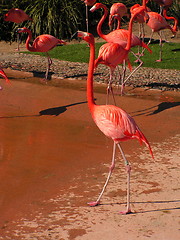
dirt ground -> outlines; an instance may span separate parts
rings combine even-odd
[[[126,175],[123,162],[119,153],[117,151],[117,164],[108,187],[102,199],[101,205],[93,208],[88,206],[88,202],[96,199],[104,183],[111,160],[112,148],[112,141],[106,138],[97,128],[91,118],[86,102],[85,81],[64,81],[61,87],[56,87],[33,83],[41,80],[21,72],[7,70],[12,83],[10,86],[2,82],[0,119],[1,123],[0,165],[0,213],[0,239],[4,239],[73,240],[107,240],[111,239],[138,240],[154,239],[159,240],[176,240],[180,238],[179,224],[180,204],[179,159],[180,113],[179,109],[180,97],[178,92],[164,92],[157,90],[142,89],[137,91],[131,89],[127,89],[127,95],[122,97],[116,96],[117,104],[131,114],[150,142],[155,156],[154,161],[145,146],[140,146],[138,142],[134,140],[122,143],[123,148],[132,166],[131,183],[131,201],[133,214],[121,216],[120,212],[126,208]],[[106,88],[100,84],[95,84],[95,95],[98,104],[104,104]],[[18,81],[22,78],[26,78],[26,82]]]

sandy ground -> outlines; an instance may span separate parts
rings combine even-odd
[[[180,207],[179,148],[180,124],[180,113],[179,108],[180,98],[179,93],[144,89],[137,90],[127,89],[127,95],[122,97],[116,96],[117,104],[133,116],[139,126],[150,142],[155,156],[155,161],[151,157],[147,148],[134,140],[122,143],[123,148],[132,166],[131,185],[131,201],[133,214],[121,215],[120,211],[124,210],[126,205],[126,175],[123,162],[118,151],[116,158],[117,164],[108,187],[102,199],[101,205],[93,208],[88,206],[88,202],[96,199],[104,183],[111,160],[112,148],[112,141],[106,138],[97,128],[91,118],[86,102],[85,81],[64,81],[60,87],[56,87],[48,85],[36,84],[41,79],[35,79],[27,74],[7,70],[12,83],[8,85],[1,81],[3,88],[0,95],[1,103],[0,118],[1,124],[0,165],[0,239],[4,239],[73,240],[111,240],[144,240],[148,239],[165,240],[176,240],[180,239],[179,223]],[[97,104],[104,104],[106,99],[105,92],[105,86],[95,84]],[[28,82],[17,81],[22,79]]]

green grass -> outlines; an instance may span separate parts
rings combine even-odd
[[[149,46],[153,52],[151,55],[146,49],[144,56],[141,58],[144,63],[143,66],[146,67],[154,68],[169,69],[175,69],[180,70],[180,44],[176,43],[163,43],[163,56],[162,54],[163,61],[161,62],[156,62],[155,60],[159,59],[159,44],[158,43],[154,44],[150,44]],[[74,62],[85,62],[87,63],[89,59],[89,48],[87,44],[88,43],[84,43],[79,44],[68,44],[64,46],[59,46],[50,51],[49,53],[52,58],[56,58],[62,60]],[[130,52],[130,60],[132,65],[137,65],[137,63],[134,63],[135,58]],[[96,57],[98,54],[98,50],[100,46],[105,43],[96,43]],[[132,48],[133,52],[137,53],[137,48],[135,47],[136,48]],[[43,53],[31,53],[40,55],[45,56],[45,54]]]

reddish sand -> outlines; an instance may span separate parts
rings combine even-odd
[[[102,199],[101,205],[93,208],[88,206],[87,202],[96,199],[104,183],[111,162],[112,146],[112,141],[108,139],[98,130],[91,117],[86,102],[85,81],[63,82],[61,87],[55,87],[47,85],[35,84],[40,79],[33,79],[27,75],[19,75],[15,72],[7,71],[12,83],[8,85],[1,81],[3,89],[0,93],[1,104],[0,117],[1,124],[0,161],[0,239],[26,239],[91,240],[137,240],[155,239],[160,240],[180,240],[179,224],[180,206],[179,152],[180,120],[180,114],[179,109],[180,97],[178,93],[172,92],[164,92],[146,89],[134,90],[128,89],[126,97],[116,96],[117,104],[133,116],[139,126],[150,142],[156,159],[152,160],[147,148],[134,140],[121,143],[126,155],[132,166],[131,185],[131,198],[133,214],[122,216],[119,212],[125,209],[126,201],[126,174],[120,154],[117,152],[117,164],[107,189]],[[106,99],[104,86],[96,84],[96,91],[95,95],[98,104],[104,104]],[[18,79],[24,79],[30,82],[14,81]]]

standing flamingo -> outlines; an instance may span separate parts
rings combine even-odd
[[[9,21],[19,24],[27,20],[33,21],[32,20],[23,10],[17,8],[13,8],[9,10],[7,14],[6,12],[4,19],[5,21]],[[21,50],[19,48],[19,33],[17,36],[17,44],[18,42],[17,51]]]
[[[24,32],[28,33],[28,36],[26,42],[26,46],[27,50],[31,51],[32,52],[45,52],[47,56],[48,63],[47,68],[45,75],[45,79],[47,82],[49,70],[52,63],[52,61],[48,53],[48,51],[49,51],[59,44],[63,44],[63,45],[67,44],[62,40],[58,39],[57,38],[53,36],[48,34],[44,34],[39,36],[34,40],[32,45],[30,45],[30,42],[32,38],[32,34],[30,30],[24,27],[23,28],[19,28],[18,31],[20,33]]]
[[[10,82],[7,76],[1,67],[0,68],[0,75],[5,79],[6,83],[10,83]],[[1,89],[2,89],[1,85],[0,88]]]
[[[96,0],[81,0],[84,1],[86,9],[86,26],[87,32],[89,32],[89,28],[88,15],[88,6],[93,6],[95,4]]]
[[[108,42],[121,43],[123,39],[123,41],[127,41],[128,37],[128,30],[122,29],[117,29],[113,31],[108,34],[103,34],[101,28],[102,30],[102,25],[104,22],[108,14],[108,10],[106,6],[105,5],[100,3],[96,3],[90,10],[92,12],[101,8],[104,10],[104,14],[100,20],[97,26],[97,31],[98,35],[106,41]],[[136,36],[133,33],[132,36],[131,47],[133,47],[139,45],[147,49],[150,53],[151,51],[147,45],[143,42]]]
[[[109,42],[122,44],[122,40],[123,41],[127,42],[129,33],[128,34],[128,30],[124,29],[117,29],[107,34],[103,34],[101,28],[102,30],[102,25],[104,22],[108,14],[108,10],[106,6],[104,4],[100,3],[96,3],[90,10],[92,12],[93,12],[98,9],[102,8],[104,11],[104,13],[97,26],[97,31],[98,35],[106,41]],[[151,53],[152,53],[151,49],[135,35],[132,32],[131,37],[132,37],[131,42],[131,47],[140,46],[141,46],[146,49]],[[138,61],[140,61],[140,63],[133,71],[128,77],[128,79],[126,79],[126,81],[131,77],[134,72],[135,72],[142,66],[143,62],[137,57]],[[126,68],[124,67],[123,71],[122,76],[125,76],[125,72]],[[124,80],[122,77],[121,81],[124,82]],[[123,83],[122,88],[124,85]]]
[[[127,16],[128,15],[127,12],[127,7],[122,3],[115,3],[111,6],[110,11],[109,20],[108,24],[111,29],[112,27],[112,25],[114,20],[113,16],[115,15],[119,15],[119,19],[120,19],[118,23],[120,29],[121,20],[123,16]]]
[[[104,14],[100,20],[97,26],[97,31],[99,36],[108,42],[122,44],[122,41],[127,42],[129,33],[129,31],[124,29],[117,29],[113,31],[106,35],[102,33],[102,25],[104,22],[108,14],[108,10],[106,6],[105,5],[100,3],[96,3],[90,10],[92,12],[93,12],[98,9],[103,8],[104,12]],[[132,32],[131,34],[131,38],[132,36],[131,43],[131,47],[138,46],[138,45],[144,47],[142,48],[146,48],[150,53],[152,52],[150,48],[135,35]],[[140,62],[140,63],[133,71],[128,77],[125,81],[127,81],[132,75],[135,71],[136,71],[142,66],[143,62],[138,58],[137,58]],[[125,77],[125,72],[126,68],[124,67],[122,76]],[[122,89],[124,85],[124,79],[123,78],[121,79],[122,85]],[[134,16],[133,20],[135,18]],[[137,17],[137,14],[136,15]]]
[[[135,21],[138,22],[139,26],[139,35],[138,37],[144,42],[145,33],[144,28],[145,19],[143,14],[140,14],[136,16]],[[140,4],[137,4],[133,5],[130,9],[130,13],[133,14],[136,10],[137,8],[141,6]],[[144,6],[145,7],[147,12],[148,12],[152,11],[147,7],[146,8],[146,3],[150,0],[143,0],[142,2],[142,6]],[[139,47],[141,46],[138,46],[138,55],[142,55],[140,53],[140,49]]]
[[[132,139],[138,139],[141,144],[143,141],[148,148],[153,158],[153,154],[149,143],[135,122],[133,118],[120,108],[116,106],[112,105],[96,105],[94,101],[93,90],[93,75],[94,69],[95,51],[95,47],[94,38],[92,34],[83,32],[78,32],[78,37],[80,37],[90,44],[90,56],[88,72],[87,87],[87,94],[88,106],[91,113],[93,119],[97,126],[105,135],[113,140],[114,144],[113,148],[112,161],[107,179],[103,188],[99,196],[95,202],[87,203],[91,206],[96,206],[100,204],[100,200],[107,185],[111,175],[115,166],[115,158],[116,146],[118,147],[121,153],[122,157],[125,162],[127,174],[127,207],[126,211],[122,212],[124,214],[131,213],[130,202],[130,176],[131,166],[126,158],[120,145],[120,142]]]
[[[166,13],[167,10],[165,8],[163,12],[164,17],[161,15],[155,12],[149,12],[147,13],[147,17],[146,24],[152,29],[152,33],[149,40],[148,45],[150,44],[153,36],[154,32],[157,32],[159,36],[160,40],[160,56],[158,60],[155,61],[160,62],[162,61],[162,41],[161,30],[168,29],[170,29],[173,34],[172,38],[173,36],[174,38],[177,32],[177,30],[178,20],[176,18],[170,17],[167,16]],[[172,27],[168,24],[165,18],[169,19],[169,18],[174,20],[174,26]]]
[[[95,61],[95,67],[96,69],[99,64],[103,64],[109,67],[110,67],[110,79],[108,83],[107,91],[107,95],[106,104],[108,103],[109,98],[109,94],[112,93],[112,94],[115,106],[116,104],[115,97],[114,97],[112,85],[113,81],[114,72],[118,64],[124,64],[127,62],[129,66],[130,72],[132,69],[132,67],[129,60],[128,55],[129,50],[126,47],[127,52],[125,53],[124,49],[125,49],[127,43],[123,41],[122,42],[121,44],[117,43],[106,43],[101,46],[99,50],[98,58]],[[123,84],[122,82],[121,93],[122,95],[123,93]]]

